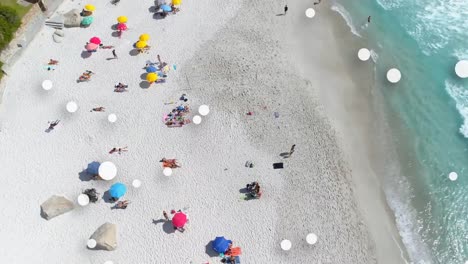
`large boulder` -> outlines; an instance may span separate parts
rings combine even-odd
[[[106,223],[102,225],[92,234],[90,238],[95,240],[97,243],[95,249],[107,250],[110,251],[114,250],[117,246],[117,226],[114,224],[110,223]]]
[[[64,26],[67,27],[80,27],[81,21],[80,11],[77,9],[72,9],[72,10],[68,12],[63,15],[64,19]]]
[[[62,196],[53,195],[47,200],[43,203],[41,205],[41,216],[46,219],[49,220],[57,216],[65,213],[70,211],[74,209],[74,205],[73,202]]]

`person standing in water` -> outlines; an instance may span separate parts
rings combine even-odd
[[[284,7],[284,14],[285,16],[288,10],[288,6],[286,4]]]
[[[368,16],[367,22],[370,23],[371,21],[371,16]]]
[[[112,53],[114,57],[114,59],[118,59],[118,57],[114,48],[112,51]]]

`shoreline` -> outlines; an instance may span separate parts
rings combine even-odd
[[[332,32],[328,36],[334,39],[335,48],[323,47],[313,52],[333,56],[326,51],[338,50],[338,56],[333,57],[340,62],[330,66],[335,71],[340,72],[348,83],[335,83],[331,81],[335,86],[328,85],[308,67],[306,60],[310,60],[313,55],[303,56],[309,49],[313,40],[305,32],[296,35],[304,40],[304,45],[296,57],[299,60],[303,59],[303,77],[315,76],[319,95],[329,118],[337,132],[340,146],[352,171],[350,180],[353,185],[354,194],[357,200],[359,208],[373,239],[376,244],[377,263],[410,263],[407,251],[398,230],[394,212],[389,205],[382,186],[383,179],[378,177],[377,171],[381,171],[382,167],[376,168],[385,160],[384,149],[389,149],[390,139],[383,140],[390,137],[384,130],[388,125],[383,117],[382,95],[375,88],[376,83],[374,62],[370,59],[366,62],[358,61],[357,52],[359,48],[366,47],[365,40],[355,35],[350,28],[342,14],[331,9],[333,4],[323,3],[319,6],[314,6],[318,14],[310,20],[318,20],[327,19]],[[308,33],[313,36],[316,31],[323,30],[312,25],[304,27],[311,29]],[[306,17],[298,28],[303,30]],[[320,27],[324,27],[323,23],[318,23]],[[320,59],[319,54],[315,59]],[[312,24],[316,21],[309,21]],[[308,7],[304,6],[304,10]]]

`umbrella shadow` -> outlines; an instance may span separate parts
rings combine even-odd
[[[239,188],[239,192],[242,194],[245,194],[251,192],[246,188],[245,187],[240,189]]]
[[[161,20],[165,18],[163,15],[163,13],[161,13],[157,12],[159,13],[154,13],[153,15],[153,19],[157,20]]]
[[[284,16],[286,14],[282,13],[280,14],[276,14],[276,16]]]
[[[111,198],[113,197],[111,196],[109,191],[105,191],[102,197],[102,199],[107,203],[114,203],[114,202]]]
[[[48,128],[43,132],[49,133],[53,130]]]
[[[114,24],[113,25],[112,24],[110,28],[112,29],[110,30],[117,30],[117,25],[119,24]]]
[[[93,175],[89,173],[88,173],[87,169],[84,169],[83,171],[79,173],[79,179],[82,181],[89,181],[93,180],[94,176],[95,175]]]
[[[173,226],[171,221],[167,221],[164,219],[159,219],[157,220],[153,219],[153,224],[158,225],[156,224],[162,223],[162,227],[164,232],[168,234],[176,233],[175,232],[174,226]]]
[[[289,158],[290,157],[290,153],[288,152],[284,152],[279,155],[284,158]]]
[[[119,31],[113,31],[111,34],[112,37],[119,37]]]
[[[142,73],[140,76],[141,80],[146,80],[146,77],[148,73]]]
[[[47,216],[41,207],[40,211],[40,215],[43,219],[47,220]]]
[[[82,51],[81,56],[84,60],[85,59],[91,57],[92,53],[87,51]]]
[[[129,55],[133,56],[137,56],[139,53],[138,49],[132,49],[131,51],[130,49]]]
[[[156,6],[152,6],[148,8],[148,11],[151,13],[155,13],[157,10]]]
[[[206,254],[211,257],[215,257],[219,256],[219,252],[218,254],[217,252],[213,250],[212,243],[214,242],[210,241],[206,246],[205,251]]]
[[[148,89],[150,87],[150,83],[146,81],[141,81],[140,84],[140,88],[144,89]]]

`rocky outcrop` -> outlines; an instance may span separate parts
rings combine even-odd
[[[97,243],[95,249],[102,250],[106,250],[110,251],[114,250],[117,246],[117,226],[114,224],[110,223],[106,223],[102,225],[92,234],[90,238],[95,240]]]
[[[68,12],[63,15],[64,19],[64,26],[67,27],[80,27],[81,21],[80,11],[77,9],[72,9],[72,10]]]
[[[74,205],[73,202],[62,196],[53,195],[41,205],[41,216],[46,219],[49,220],[55,217],[68,212],[74,209]]]

